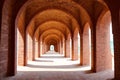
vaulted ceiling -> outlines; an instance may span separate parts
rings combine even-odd
[[[93,25],[93,23],[97,23],[97,21],[99,17],[101,14],[106,12],[109,10],[104,1],[102,0],[24,0],[23,3],[21,2],[22,5],[18,12],[16,19],[16,23],[18,28],[22,35],[23,37],[25,32],[29,33],[29,34],[32,38],[36,38],[36,40],[40,41],[40,38],[45,39],[48,41],[51,40],[57,41],[64,39],[62,38],[67,39],[67,36],[70,34],[72,37],[74,34],[75,29],[78,29],[79,32],[82,33],[86,24],[86,23],[90,25],[91,28]],[[49,35],[49,39],[48,37]]]

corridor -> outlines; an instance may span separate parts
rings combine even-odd
[[[48,51],[47,53],[42,55],[40,58],[36,58],[35,61],[29,61],[27,66],[18,66],[18,71],[16,75],[12,77],[8,77],[3,80],[109,80],[113,78],[114,77],[113,75],[113,71],[109,70],[106,71],[102,71],[97,73],[90,72],[90,66],[80,66],[79,64],[79,60],[75,61],[73,61],[69,58],[66,58],[62,55],[56,52],[52,51]]]

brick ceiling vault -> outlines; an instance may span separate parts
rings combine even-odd
[[[49,34],[54,35],[54,37],[49,38],[49,40],[52,39],[56,39],[53,41],[58,41],[62,39],[62,38],[66,39],[69,33],[72,36],[76,28],[78,29],[80,33],[82,33],[84,28],[84,26],[87,22],[91,27],[93,22],[93,21],[97,21],[97,20],[101,13],[105,12],[109,10],[104,1],[100,0],[27,0],[22,6],[20,9],[16,18],[16,23],[19,30],[23,37],[24,35],[24,31],[28,32],[29,34],[32,38],[36,38],[38,40],[42,37],[44,40],[46,36],[47,38]],[[56,34],[57,37],[55,37]],[[61,38],[56,38],[59,37]]]

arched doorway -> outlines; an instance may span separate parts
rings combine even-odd
[[[54,51],[54,45],[50,45],[50,51]]]

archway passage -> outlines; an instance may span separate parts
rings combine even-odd
[[[119,56],[120,48],[119,36],[120,36],[119,20],[120,7],[117,1],[119,0],[114,1],[115,3],[111,0],[90,0],[92,1],[86,0],[31,0],[1,0],[0,7],[0,46],[0,79],[8,78],[7,77],[12,75],[15,79],[22,78],[19,74],[26,73],[31,73],[31,68],[36,75],[36,69],[40,69],[40,73],[45,72],[42,74],[34,76],[34,79],[39,78],[38,76],[47,75],[51,72],[59,74],[60,70],[69,75],[71,77],[57,76],[62,78],[61,79],[71,80],[73,78],[77,80],[81,79],[83,80],[87,78],[92,80],[93,79],[97,80],[98,78],[103,79],[115,78],[116,80],[120,80],[120,69],[119,71],[120,63],[120,54]],[[78,75],[83,73],[80,71],[87,71],[86,66],[91,72],[95,72],[91,76],[87,76],[86,73],[82,76]],[[55,79],[57,80],[55,76],[50,75],[49,79]],[[110,24],[112,24],[112,33],[110,33]],[[27,74],[24,78],[28,79],[32,77],[32,74],[29,78]],[[110,45],[111,38],[111,34],[113,34],[112,42]],[[44,76],[41,78],[46,79],[48,77]],[[27,72],[25,67],[29,67]],[[74,71],[76,75],[71,75]],[[97,72],[102,72],[101,74],[97,74]],[[44,68],[42,72],[41,68]],[[104,76],[101,76],[103,72]],[[18,73],[19,76],[17,76],[17,71]],[[19,71],[23,69],[24,71]],[[57,68],[57,70],[54,69]]]
[[[54,45],[50,45],[50,51],[54,51]]]

